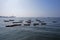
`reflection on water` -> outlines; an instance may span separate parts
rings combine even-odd
[[[23,26],[13,27],[4,27],[8,24],[13,24],[11,22],[9,23],[4,23],[6,22],[2,21],[8,18],[6,18],[0,18],[0,40],[60,40],[60,18],[37,18],[39,19],[46,22],[48,24],[44,26],[40,25],[41,26],[34,26],[30,25],[32,26],[26,26],[28,27],[25,26],[21,27]],[[25,19],[23,20],[29,19],[29,18],[13,18],[15,20],[15,21],[19,21],[20,19],[22,20]],[[54,20],[59,21],[55,23],[53,23],[51,22]],[[35,21],[35,18],[31,18],[30,19],[33,19],[31,20]],[[13,19],[11,18],[9,18],[8,19],[11,19]]]

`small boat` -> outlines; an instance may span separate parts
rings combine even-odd
[[[46,25],[46,23],[41,23],[41,25]]]
[[[32,23],[30,21],[26,21],[28,23]]]
[[[27,20],[26,23],[31,23],[31,20]]]
[[[21,24],[15,24],[11,25],[7,25],[6,27],[10,27],[21,26]]]
[[[10,22],[8,20],[4,20],[4,22]]]
[[[35,23],[32,25],[36,26],[40,24],[39,23]]]
[[[22,21],[18,21],[21,23],[23,23],[23,19]]]
[[[21,22],[12,22],[15,23],[23,23]]]
[[[10,19],[9,21],[15,21],[11,19]]]
[[[24,24],[24,26],[30,26],[30,24]]]
[[[41,20],[37,19],[35,20],[38,21],[40,24],[41,22]]]
[[[51,22],[56,23],[58,21],[53,21]]]

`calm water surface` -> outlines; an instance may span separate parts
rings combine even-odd
[[[5,20],[14,19],[16,21],[24,20],[31,19],[33,21],[35,21],[36,18],[0,18],[0,40],[60,40],[60,18],[37,18],[40,19],[42,21],[46,22],[48,24],[44,26],[41,25],[37,26],[31,26],[33,25],[29,26],[24,26],[10,27],[4,27],[7,25],[12,24],[12,22],[7,22],[7,23],[3,21]],[[55,23],[51,22],[53,21],[58,21]]]

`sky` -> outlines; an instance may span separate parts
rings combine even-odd
[[[24,17],[60,17],[60,0],[0,0],[0,16],[11,16]]]

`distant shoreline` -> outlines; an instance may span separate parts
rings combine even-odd
[[[22,17],[10,16],[0,16],[0,18],[60,18],[60,17]]]

